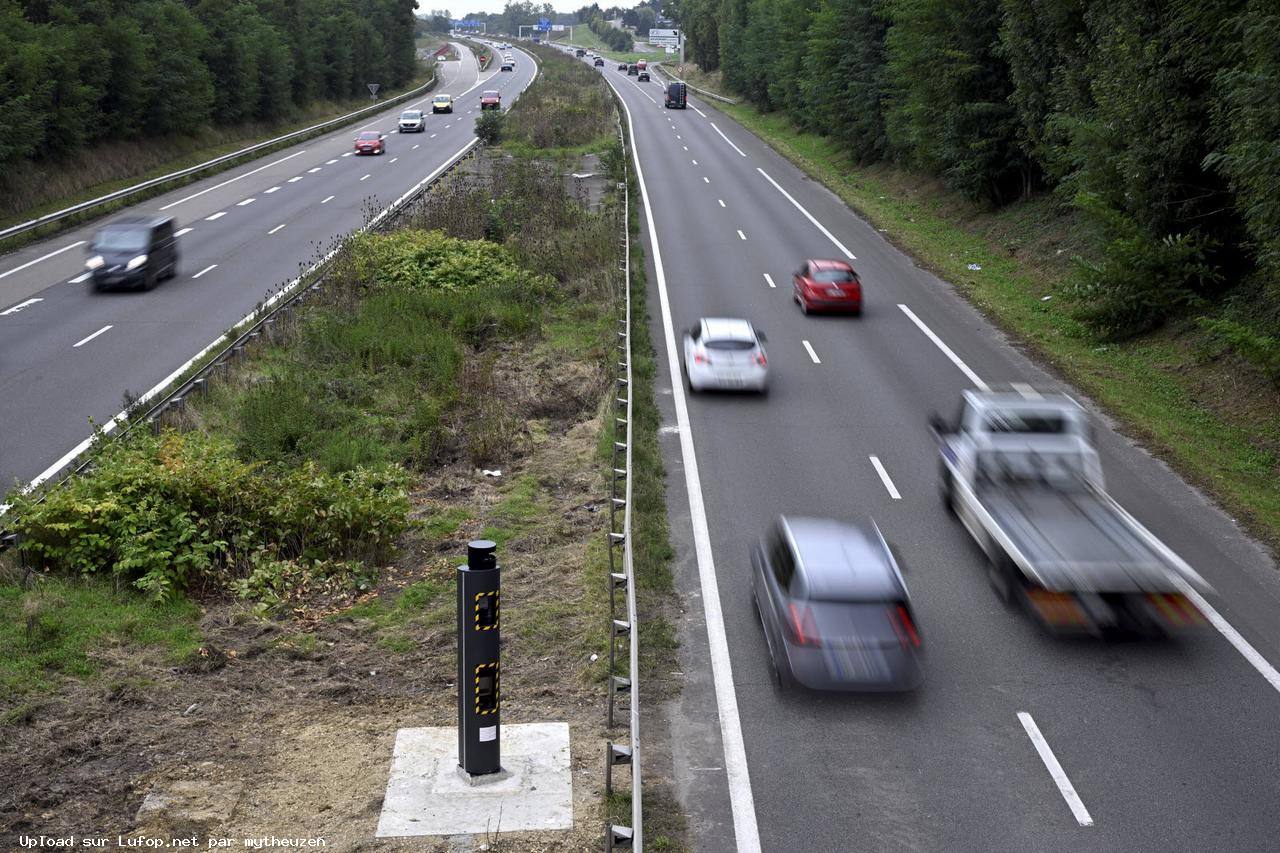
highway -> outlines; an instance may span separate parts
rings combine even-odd
[[[126,391],[136,395],[154,387],[245,316],[272,291],[295,277],[339,238],[364,224],[369,210],[380,210],[450,161],[473,140],[481,90],[499,89],[505,106],[534,79],[535,64],[527,54],[519,54],[515,72],[481,71],[472,53],[456,44],[461,60],[440,64],[441,83],[418,102],[406,102],[355,125],[318,137],[139,204],[127,212],[168,213],[177,218],[181,259],[178,276],[147,292],[94,292],[85,279],[86,248],[98,223],[87,224],[0,258],[0,491],[42,475],[91,434],[90,421],[102,425],[122,411]],[[380,156],[354,156],[352,139],[362,129],[387,133],[387,153]],[[401,110],[426,108],[426,132],[400,135],[395,131]],[[453,114],[430,115],[430,98],[443,92],[456,97]]]
[[[669,705],[676,786],[691,817],[692,850],[717,851],[1069,851],[1274,850],[1280,846],[1280,743],[1274,722],[1280,710],[1280,583],[1268,556],[1182,479],[1101,422],[1100,449],[1114,497],[1209,580],[1216,629],[1179,641],[1113,642],[1052,640],[1023,613],[1002,606],[986,580],[982,554],[938,498],[936,450],[925,423],[931,411],[953,414],[963,388],[1063,389],[937,277],[918,267],[833,195],[696,95],[686,111],[662,108],[663,78],[641,84],[609,64],[600,70],[626,103],[641,174],[652,328],[656,351],[679,594],[687,615],[681,630],[685,693]],[[749,547],[779,513],[876,520],[901,553],[927,653],[924,687],[905,695],[782,694],[773,683],[764,639],[750,600]],[[772,377],[769,397],[686,394],[675,362],[680,332],[702,316],[744,316],[766,332]],[[866,305],[862,318],[802,316],[791,297],[791,273],[805,258],[850,258],[862,276]]]

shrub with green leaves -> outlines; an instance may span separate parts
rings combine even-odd
[[[93,471],[39,497],[17,494],[10,501],[23,552],[41,568],[82,575],[111,574],[162,601],[190,588],[224,587],[235,578],[251,575],[256,567],[280,560],[359,560],[372,565],[389,559],[409,520],[408,475],[396,465],[328,475],[312,462],[286,469],[241,461],[228,441],[197,432],[166,432],[159,436],[137,435],[127,442],[106,442],[97,455]]]
[[[505,122],[504,114],[499,110],[482,111],[475,123],[475,134],[483,145],[495,145],[502,141]]]
[[[356,274],[360,280],[385,288],[419,291],[464,291],[498,285],[513,293],[546,294],[551,286],[545,278],[522,268],[511,253],[502,247],[482,240],[461,240],[449,237],[438,231],[406,229],[387,234],[364,233],[353,241],[353,256]]]

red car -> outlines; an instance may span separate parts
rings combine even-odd
[[[385,153],[385,141],[382,135],[375,131],[366,131],[360,133],[355,142],[355,152],[357,155],[364,154],[376,154],[380,155]]]
[[[482,93],[480,104],[482,110],[487,109],[500,109],[501,104],[500,99],[500,93],[496,90],[487,90]]]
[[[846,311],[860,316],[862,308],[862,289],[859,276],[849,263],[838,260],[810,260],[805,262],[793,277],[794,290],[793,298],[805,314],[817,310]]]

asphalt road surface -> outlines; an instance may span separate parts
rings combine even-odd
[[[599,70],[620,93],[629,111],[644,187],[652,328],[660,362],[658,389],[664,420],[679,590],[689,616],[682,625],[682,664],[689,686],[671,708],[676,784],[691,815],[697,851],[1184,851],[1280,849],[1280,742],[1275,721],[1280,708],[1280,585],[1270,559],[1224,516],[1155,459],[1106,428],[1098,439],[1113,495],[1217,588],[1208,598],[1221,627],[1179,642],[1054,641],[1019,612],[1002,606],[985,579],[983,556],[938,499],[936,450],[925,424],[931,410],[953,414],[962,390],[981,384],[1043,390],[1063,387],[1014,348],[946,284],[914,264],[831,194],[706,102],[692,97],[689,110],[664,110],[662,77],[647,85],[608,66]],[[749,599],[749,546],[779,513],[876,520],[902,554],[927,653],[925,686],[908,695],[851,696],[780,693],[773,683],[762,633]],[[679,332],[702,316],[741,316],[767,332],[772,381],[768,398],[685,394],[675,368]],[[802,316],[791,297],[791,273],[804,259],[850,257],[862,276],[866,303],[862,318]]]
[[[86,249],[97,223],[89,224],[0,258],[0,495],[15,483],[33,480],[91,435],[90,419],[102,425],[122,410],[126,391],[136,395],[153,387],[251,311],[272,290],[295,277],[339,237],[364,224],[368,210],[380,210],[445,164],[473,139],[481,90],[499,89],[505,106],[534,79],[535,63],[527,54],[519,54],[514,72],[480,71],[472,53],[457,44],[461,60],[440,64],[441,84],[419,102],[408,102],[369,119],[147,201],[128,212],[168,212],[178,220],[181,259],[178,276],[147,292],[94,292],[85,279]],[[354,156],[352,139],[362,129],[387,133],[387,152],[380,156]],[[400,111],[411,108],[426,108],[426,131],[401,135],[395,132]],[[443,92],[455,96],[454,113],[431,115],[430,98]]]

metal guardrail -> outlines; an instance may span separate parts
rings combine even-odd
[[[285,142],[346,124],[363,116],[383,109],[431,90],[437,79],[433,68],[431,79],[419,87],[386,100],[339,117],[277,137],[181,170],[162,176],[44,215],[23,223],[0,230],[0,242],[19,235],[124,199],[150,189],[195,175],[210,168],[236,160]]]
[[[738,100],[726,97],[695,86],[673,74],[660,62],[654,62],[653,67],[665,76],[672,80],[685,83],[688,88],[703,96],[722,102],[730,104],[739,104]]]
[[[606,765],[606,794],[612,794],[612,773],[614,766],[630,764],[631,770],[631,823],[630,827],[607,823],[605,853],[621,849],[643,851],[643,820],[641,767],[637,595],[633,562],[632,532],[633,480],[633,412],[630,237],[629,200],[629,171],[624,157],[623,206],[623,259],[620,265],[624,278],[620,296],[624,304],[618,335],[620,359],[617,363],[616,390],[614,399],[615,437],[618,426],[624,429],[624,441],[614,441],[610,492],[609,573],[610,621],[608,726],[615,726],[615,699],[620,694],[627,694],[629,707],[629,745],[607,742]],[[617,675],[618,644],[626,638],[628,657],[627,676]],[[625,590],[625,619],[618,619],[617,591]],[[625,150],[626,139],[619,120],[619,139]],[[621,572],[614,554],[619,549],[621,553]],[[620,530],[618,522],[619,509],[622,515]],[[621,480],[622,496],[618,494]]]

